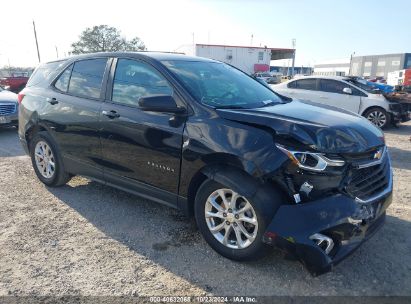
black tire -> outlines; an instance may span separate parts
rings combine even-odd
[[[387,113],[383,108],[375,107],[373,108],[371,108],[366,111],[363,116],[369,120],[372,123],[378,127],[382,129],[384,129],[388,126],[389,126],[391,122],[391,118],[390,113]],[[382,124],[378,123],[378,120],[372,118],[377,116],[381,117],[385,117],[385,122]]]
[[[251,201],[249,198],[246,198],[253,208],[257,217],[258,223],[257,235],[252,243],[248,247],[240,249],[233,249],[228,247],[215,238],[208,226],[205,217],[205,208],[208,197],[217,190],[224,188],[228,189],[230,188],[211,180],[206,180],[200,187],[197,193],[195,201],[195,218],[199,230],[208,244],[217,252],[221,255],[232,260],[243,261],[255,260],[266,255],[270,248],[269,246],[262,242],[263,235],[269,222],[273,215],[269,216],[269,221],[264,210],[268,209],[263,207],[261,203]]]
[[[30,156],[32,161],[32,165],[37,176],[45,185],[52,187],[58,187],[66,184],[72,177],[65,171],[60,152],[57,145],[53,139],[48,133],[43,131],[38,133],[34,136],[30,142]],[[54,172],[51,177],[46,177],[40,172],[35,159],[35,147],[40,141],[45,142],[49,146],[53,156],[54,160]]]

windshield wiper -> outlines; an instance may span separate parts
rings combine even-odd
[[[261,106],[262,107],[266,107],[281,104],[278,102],[269,102],[271,103],[267,103]]]
[[[220,106],[216,106],[215,109],[247,109],[247,107],[245,107],[237,105],[222,105]]]

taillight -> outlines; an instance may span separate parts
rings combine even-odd
[[[19,93],[18,96],[18,101],[20,105],[22,101],[25,96],[25,94],[21,93]]]

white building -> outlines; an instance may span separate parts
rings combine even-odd
[[[344,76],[349,75],[350,71],[350,58],[346,58],[342,59],[339,59],[331,60],[320,62],[315,64],[314,69],[314,75],[329,76]]]
[[[196,44],[196,56],[208,58],[224,62],[232,65],[249,74],[252,74],[256,72],[270,71],[270,61],[273,60],[294,58],[293,57],[295,50],[293,49],[272,48],[264,47],[240,46],[224,45]]]

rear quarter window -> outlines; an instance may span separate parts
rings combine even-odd
[[[66,62],[65,60],[60,60],[62,61],[58,61],[46,63],[39,65],[33,73],[28,82],[26,86],[28,87],[32,86],[37,85],[49,79],[50,75],[54,72]]]
[[[296,88],[296,81],[291,81],[293,82],[289,82],[287,85],[288,88]]]

